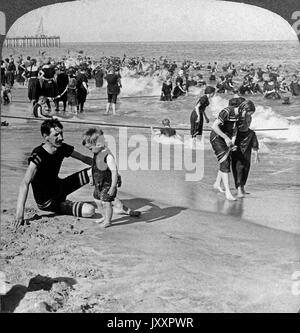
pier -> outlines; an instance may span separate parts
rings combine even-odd
[[[50,48],[56,47],[60,48],[60,37],[58,36],[40,36],[38,37],[31,36],[27,37],[20,37],[6,38],[4,42],[4,47],[21,48],[25,48],[44,47],[52,47]]]

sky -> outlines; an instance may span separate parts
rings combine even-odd
[[[46,35],[59,35],[62,42],[101,42],[172,41],[208,41],[261,40],[297,40],[296,34],[288,23],[277,14],[261,8],[239,3],[211,0],[79,0],[74,2],[64,3],[43,7],[28,13],[15,22],[7,34],[11,37],[36,34],[41,17],[43,17],[44,31]]]

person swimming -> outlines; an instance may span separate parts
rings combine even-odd
[[[160,137],[160,136],[164,136],[169,138],[172,137],[176,137],[176,130],[170,126],[170,121],[168,118],[164,118],[166,119],[162,120],[162,125],[165,127],[158,129],[160,130],[154,130],[152,126],[151,128],[151,132],[152,134]]]

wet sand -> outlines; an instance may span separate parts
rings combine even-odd
[[[40,123],[33,121],[15,121],[8,119],[10,126],[1,128],[1,253],[0,270],[4,271],[12,289],[2,299],[2,311],[7,312],[267,312],[297,312],[300,307],[299,296],[293,295],[293,274],[300,270],[299,261],[300,245],[298,160],[288,170],[283,160],[263,159],[259,166],[252,166],[248,188],[251,193],[247,198],[234,203],[224,200],[223,195],[215,193],[211,188],[216,171],[215,159],[210,149],[205,149],[205,163],[204,178],[198,182],[185,182],[183,171],[121,171],[123,183],[119,197],[131,207],[142,211],[140,219],[131,218],[115,213],[112,228],[104,229],[91,219],[52,215],[37,210],[30,190],[26,213],[30,223],[16,234],[12,232],[11,224],[15,214],[18,187],[26,169],[28,155],[33,147],[41,143],[39,128]],[[64,124],[66,143],[74,144],[77,150],[86,153],[80,145],[80,135],[89,125]],[[62,177],[83,167],[82,163],[66,158],[61,170]],[[92,200],[92,187],[86,186],[69,197],[75,200]],[[11,106],[9,112],[19,114],[25,109]],[[107,133],[114,134],[118,129],[110,129]]]

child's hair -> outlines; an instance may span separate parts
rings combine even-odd
[[[104,134],[102,130],[99,128],[95,127],[93,128],[89,128],[83,135],[82,141],[82,145],[84,146],[87,144],[94,144],[96,143],[98,138]]]
[[[68,86],[70,88],[75,88],[76,84],[76,79],[74,78],[70,78]]]
[[[162,124],[165,126],[170,126],[170,120],[167,118],[166,118],[162,120]]]

